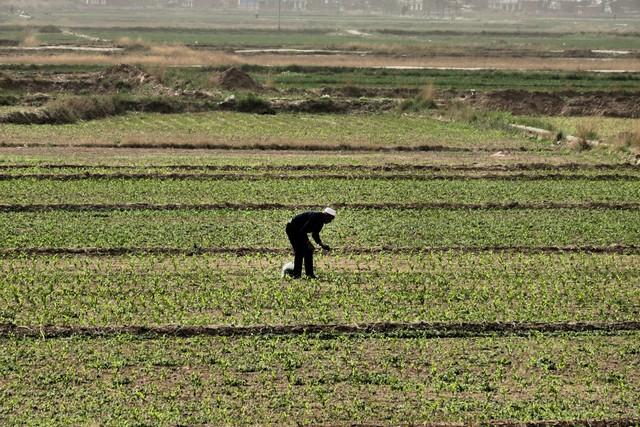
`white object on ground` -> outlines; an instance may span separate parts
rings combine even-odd
[[[294,268],[294,262],[288,262],[283,265],[281,273],[281,277],[283,278],[287,276],[291,276],[293,272]]]

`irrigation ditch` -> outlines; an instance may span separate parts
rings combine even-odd
[[[439,322],[393,323],[387,322],[355,324],[301,324],[297,325],[215,326],[193,326],[175,325],[153,326],[132,325],[128,326],[60,326],[46,325],[20,326],[12,324],[0,324],[0,337],[39,338],[63,338],[76,336],[100,338],[126,334],[150,338],[168,336],[188,338],[198,336],[242,337],[251,336],[284,336],[317,335],[324,337],[364,335],[378,335],[417,336],[428,338],[442,338],[475,337],[491,335],[505,336],[544,333],[617,333],[640,331],[640,322],[635,321],[602,323],[594,322],[521,323],[517,322],[487,322],[477,323],[469,322],[455,323]]]

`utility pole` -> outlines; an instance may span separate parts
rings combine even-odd
[[[281,28],[281,0],[278,0],[278,32],[280,32]]]

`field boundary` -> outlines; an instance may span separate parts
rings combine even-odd
[[[537,333],[615,333],[640,331],[640,322],[628,321],[607,323],[587,322],[529,323],[509,322],[493,322],[481,323],[465,322],[457,323],[435,322],[400,323],[326,324],[234,326],[187,326],[175,325],[153,326],[43,326],[19,326],[12,324],[0,324],[0,337],[43,338],[62,338],[75,336],[92,337],[105,337],[117,335],[156,336],[192,337],[199,336],[230,336],[234,337],[255,336],[280,336],[319,335],[328,336],[374,334],[415,334],[435,338],[449,338],[491,335],[525,335]]]
[[[105,257],[127,255],[186,255],[191,256],[213,254],[225,254],[241,256],[277,254],[290,254],[292,249],[286,248],[254,247],[212,247],[190,248],[166,247],[112,247],[108,248],[80,247],[73,248],[65,247],[33,247],[31,248],[6,248],[0,249],[0,256],[47,255],[66,255],[75,256],[79,255]],[[599,246],[592,245],[548,246],[521,246],[495,245],[493,246],[453,246],[431,247],[350,247],[339,249],[334,249],[332,253],[357,255],[376,254],[421,254],[435,252],[481,253],[485,252],[524,253],[534,254],[545,253],[582,253],[605,254],[628,254],[633,255],[640,254],[640,245],[621,245]]]
[[[432,423],[422,424],[426,427],[479,427],[483,426],[500,427],[634,427],[640,425],[640,418],[623,418],[619,419],[594,419],[590,420],[586,419],[572,420],[549,420],[521,421],[491,420],[478,423]],[[385,425],[366,424],[366,427],[381,427]],[[357,424],[352,424],[352,426],[360,426]]]
[[[522,146],[518,147],[464,147],[437,145],[389,146],[363,146],[346,144],[332,145],[300,144],[279,144],[275,143],[253,144],[246,144],[200,143],[195,144],[181,143],[115,143],[111,144],[91,143],[66,144],[53,142],[44,144],[14,143],[0,142],[0,147],[11,148],[119,148],[146,149],[175,149],[196,150],[261,151],[332,152],[340,151],[353,152],[492,152],[501,152],[505,153],[516,152],[547,152],[558,151],[553,147],[539,147],[531,148]]]
[[[0,204],[0,212],[9,213],[30,212],[65,211],[71,212],[90,211],[171,211],[198,210],[279,210],[318,209],[320,205],[310,204],[254,203],[223,203],[201,204],[166,204],[132,203],[102,204],[97,203],[93,204]],[[600,210],[640,210],[640,202],[624,202],[620,203],[604,202],[582,202],[572,203],[550,202],[530,203],[518,202],[496,203],[479,203],[426,202],[422,203],[333,203],[332,207],[344,209],[361,209],[382,210],[386,209],[409,210],[544,210],[567,209]]]
[[[305,164],[292,165],[288,164],[280,165],[230,165],[164,164],[120,165],[81,164],[59,164],[46,163],[42,164],[0,164],[0,170],[41,168],[39,169],[96,169],[115,170],[148,168],[155,169],[231,171],[305,171],[312,170],[321,171],[328,170],[369,171],[373,172],[380,171],[468,171],[479,171],[496,172],[544,170],[568,170],[572,171],[583,170],[631,170],[640,171],[640,166],[629,163],[602,163],[592,164],[570,163],[556,165],[545,163],[525,163],[485,165],[445,164],[441,165],[407,164],[359,165],[341,164],[337,165]]]
[[[521,173],[508,175],[491,173],[476,175],[454,174],[394,174],[380,173],[358,174],[278,174],[270,173],[256,174],[222,173],[211,174],[207,173],[88,173],[64,174],[45,174],[41,173],[25,174],[0,174],[0,181],[5,181],[26,179],[39,180],[71,181],[82,180],[140,180],[144,179],[165,180],[193,180],[197,181],[210,180],[256,181],[265,180],[337,179],[348,180],[358,179],[375,180],[412,180],[419,181],[452,180],[494,180],[517,181],[568,180],[613,181],[627,181],[640,180],[640,175],[620,174],[564,174],[560,173],[538,174]]]

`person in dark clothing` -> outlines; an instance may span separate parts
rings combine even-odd
[[[304,260],[306,276],[310,278],[316,278],[313,269],[313,253],[315,249],[309,240],[307,234],[311,233],[314,240],[317,244],[325,250],[329,251],[331,248],[322,242],[319,234],[325,224],[329,223],[336,217],[336,211],[330,208],[326,208],[321,212],[314,212],[312,211],[301,213],[290,220],[286,227],[286,233],[293,248],[294,252],[294,268],[291,273],[291,277],[300,279],[302,271],[302,261]]]

